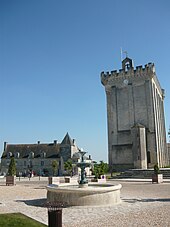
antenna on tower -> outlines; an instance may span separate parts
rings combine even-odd
[[[127,55],[126,56],[127,59],[128,55],[128,52],[127,51],[123,51],[121,46],[120,50],[121,58],[121,63],[123,60],[123,54]]]
[[[123,53],[122,48],[121,46],[120,51],[121,63],[123,60],[123,55],[122,57]]]
[[[128,56],[128,52],[126,51],[122,52],[126,54],[126,59]]]

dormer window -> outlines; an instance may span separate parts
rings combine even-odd
[[[46,158],[46,152],[42,152],[41,154],[41,158]]]
[[[15,158],[19,158],[20,154],[19,152],[16,152],[14,155]]]
[[[12,153],[10,152],[7,153],[7,157],[9,160],[12,156]]]
[[[29,157],[30,158],[34,158],[34,152],[30,152]]]

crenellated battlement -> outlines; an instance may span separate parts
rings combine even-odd
[[[132,67],[131,67],[127,69],[119,69],[119,71],[115,70],[110,72],[101,72],[101,81],[103,85],[106,85],[109,80],[118,80],[123,78],[136,77],[141,77],[153,75],[155,72],[155,68],[154,63],[149,63],[144,66],[144,68],[141,64],[140,66],[136,66],[136,68]]]

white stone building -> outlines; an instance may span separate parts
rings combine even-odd
[[[64,170],[64,163],[70,159],[75,163],[79,161],[79,149],[75,142],[75,140],[70,138],[69,134],[67,133],[61,143],[59,143],[55,139],[53,143],[41,143],[38,140],[37,144],[9,144],[4,141],[4,150],[1,159],[1,172],[7,174],[11,156],[15,158],[17,173],[18,176],[20,172],[23,175],[28,175],[28,173],[32,172],[37,175],[44,175],[48,176],[53,174],[52,161],[57,160],[58,164],[57,175],[63,175],[65,171]],[[85,158],[89,161],[89,156]]]

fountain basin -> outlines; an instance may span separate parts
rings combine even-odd
[[[116,185],[106,184],[108,183],[103,184],[92,183],[88,184],[88,187],[83,188],[79,188],[79,186],[77,185],[64,184],[62,185],[51,185],[47,186],[47,202],[61,202],[66,203],[71,206],[91,206],[110,205],[117,204],[121,202],[120,197],[120,190],[123,186],[120,184]]]

